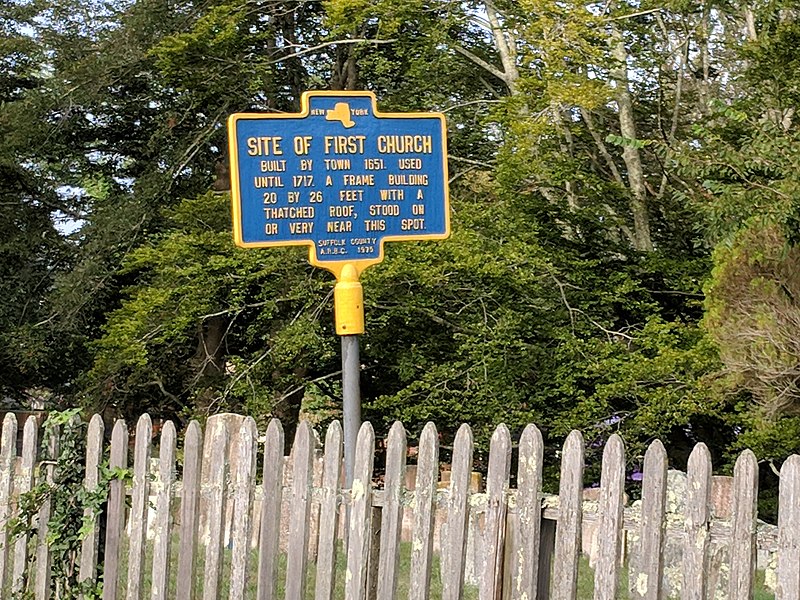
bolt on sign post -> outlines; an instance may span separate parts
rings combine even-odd
[[[364,332],[363,290],[359,278],[365,268],[383,261],[385,241],[445,239],[450,231],[445,117],[439,113],[378,113],[375,95],[369,92],[336,92],[314,91],[302,94],[300,113],[240,113],[229,116],[228,127],[231,168],[233,228],[236,245],[249,248],[296,245],[309,246],[309,263],[330,271],[338,279],[334,289],[336,332],[341,335],[346,484],[352,483],[355,444],[360,422],[359,357],[358,336]]]

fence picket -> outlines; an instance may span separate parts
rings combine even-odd
[[[250,535],[253,487],[251,483],[255,480],[256,470],[257,434],[256,422],[251,417],[247,417],[241,425],[238,435],[238,463],[235,475],[233,508],[231,568],[229,595],[230,600],[244,600],[247,578],[247,566],[250,549]]]
[[[47,600],[51,594],[51,555],[47,541],[48,525],[52,510],[52,501],[48,496],[40,505],[37,518],[37,530],[34,587],[34,600]],[[59,450],[59,427],[54,427],[51,432],[43,458],[46,462],[43,470],[45,482],[49,485],[53,485],[55,474],[55,465],[57,461]]]
[[[538,575],[541,521],[541,496],[543,453],[543,442],[541,432],[533,425],[528,425],[523,432],[519,444],[519,455],[517,481],[518,539],[517,545],[518,551],[513,558],[511,590],[511,600],[536,600]]]
[[[386,467],[384,481],[384,498],[380,536],[380,554],[378,570],[377,598],[393,598],[396,591],[398,575],[400,541],[403,513],[402,501],[403,483],[406,466],[407,443],[405,429],[401,423],[396,421],[392,426],[387,438]]]
[[[26,493],[32,489],[37,455],[39,426],[35,416],[31,416],[26,420],[23,430],[23,439],[19,478],[17,479],[16,496]],[[17,539],[14,546],[14,556],[11,586],[12,594],[20,594],[26,589],[29,575],[28,570],[28,534],[25,530]]]
[[[757,513],[758,467],[755,455],[749,450],[745,450],[736,461],[734,469],[732,527],[730,553],[729,600],[748,600],[752,598],[756,560],[756,533]]]
[[[645,454],[643,468],[641,514],[638,551],[631,556],[631,572],[629,576],[631,598],[638,600],[662,600],[661,581],[663,573],[663,554],[664,534],[663,525],[665,516],[667,473],[667,453],[659,439],[650,444]]]
[[[558,575],[554,578],[552,598],[556,600],[575,600],[577,591],[578,558],[581,546],[582,500],[584,460],[584,440],[580,432],[572,431],[567,438],[563,447],[560,476],[559,506],[554,557],[554,562],[558,567]]]
[[[262,509],[259,538],[259,558],[257,600],[276,600],[276,594],[282,491],[284,459],[284,433],[280,421],[272,419],[267,428],[264,454],[262,492]]]
[[[11,507],[12,486],[14,478],[14,462],[16,455],[17,430],[18,426],[16,414],[8,412],[3,419],[2,434],[0,445],[0,594],[6,588],[9,557],[9,531],[7,526],[12,514]]]
[[[425,426],[420,437],[414,500],[414,516],[410,570],[409,600],[428,600],[432,559],[434,512],[434,504],[438,478],[438,435],[434,423],[428,422]]]
[[[96,490],[99,482],[99,466],[102,458],[104,427],[102,419],[99,415],[94,415],[90,420],[87,433],[84,487],[90,494]],[[86,508],[84,512],[84,521],[91,523],[91,527],[82,541],[81,557],[79,571],[79,581],[94,580],[97,574],[97,566],[99,535],[99,512],[95,513],[91,508]]]
[[[208,541],[205,551],[203,590],[203,600],[217,600],[219,596],[219,591],[223,559],[224,527],[223,518],[225,514],[226,496],[228,477],[227,447],[228,443],[228,433],[226,427],[221,426],[215,429],[211,440],[210,461],[208,475],[207,503],[209,508],[208,513]]]
[[[342,439],[343,432],[339,421],[333,421],[328,427],[324,444],[323,478],[320,492],[319,535],[315,592],[315,600],[332,600],[334,592],[337,548],[337,537],[339,510],[339,501],[338,494],[342,469],[342,454],[343,450]]]
[[[350,600],[364,600],[366,593],[366,581],[368,562],[372,506],[372,491],[371,487],[374,457],[375,436],[372,426],[369,422],[364,422],[360,429],[356,446],[353,480],[350,492],[351,507],[347,549],[347,570],[345,580],[345,599]]]
[[[709,503],[711,488],[712,467],[710,454],[705,444],[698,443],[690,455],[687,468],[687,495],[684,521],[685,541],[683,555],[683,577],[682,596],[683,600],[706,600],[706,576],[708,559],[709,531],[708,527],[710,516]]]
[[[181,500],[177,574],[176,579],[176,600],[194,600],[195,570],[197,554],[197,535],[199,527],[199,520],[200,480],[202,468],[202,460],[203,434],[198,422],[193,420],[189,424],[185,433],[183,449],[184,459],[181,486]]]
[[[541,501],[543,448],[540,430],[529,424],[519,441],[516,501],[508,512],[511,439],[506,426],[499,426],[491,439],[486,494],[471,494],[472,432],[463,424],[455,438],[446,508],[446,523],[440,523],[442,600],[462,600],[465,575],[476,575],[481,600],[574,600],[577,595],[577,570],[582,524],[584,447],[581,433],[573,431],[564,443],[557,513],[548,500],[546,514]],[[345,592],[347,600],[393,599],[397,592],[399,543],[403,512],[406,443],[403,425],[395,422],[388,437],[384,489],[373,507],[372,476],[375,437],[371,425],[365,423],[359,435],[355,479],[351,490]],[[316,438],[307,422],[298,428],[294,446],[287,557],[287,600],[305,599],[309,536],[313,534],[311,498],[318,499],[320,513],[315,600],[334,598],[343,430],[338,422],[328,427],[321,473],[314,474]],[[711,512],[711,457],[705,445],[698,443],[690,457],[687,473],[681,599],[702,600],[716,592],[715,568],[723,563],[709,555],[729,526]],[[667,461],[664,445],[655,440],[645,453],[638,544],[630,555],[630,597],[639,600],[661,600],[665,536]],[[623,528],[624,445],[618,436],[611,436],[604,449],[597,527],[601,532],[595,566],[594,599],[611,600],[617,596]],[[438,476],[438,438],[434,423],[427,424],[421,436],[414,495],[409,600],[429,599]],[[754,584],[757,515],[758,465],[753,453],[745,450],[734,468],[728,599],[750,600]],[[231,570],[226,594],[232,600],[242,600],[246,595],[257,445],[255,421],[247,418],[237,436],[237,469],[232,487]],[[258,566],[258,600],[275,600],[284,466],[282,426],[274,419],[266,433]],[[776,600],[800,600],[800,456],[792,456],[781,467],[777,542],[767,530],[762,541],[771,552],[777,549]],[[35,559],[30,556],[27,535],[11,540],[0,527],[0,590],[46,600],[63,592],[51,578],[46,540],[50,508],[46,502],[39,508]],[[192,421],[185,435],[176,599],[194,600],[202,435],[199,425]],[[209,508],[209,532],[202,599],[216,600],[222,591],[223,543],[229,464],[228,432],[221,428],[211,441],[210,485],[204,492]],[[128,429],[120,419],[113,428],[109,465],[115,475],[110,483],[106,528],[103,599],[117,600],[122,575],[120,566],[124,532]],[[175,427],[168,421],[162,430],[159,463],[161,485],[152,489],[155,507],[151,599],[167,598],[170,575],[170,517],[175,489]],[[130,600],[140,600],[149,495],[148,470],[152,427],[146,414],[137,424],[126,595]],[[10,518],[16,496],[33,488],[39,433],[36,417],[27,419],[22,435],[22,457],[16,465],[16,419],[6,415],[0,435],[0,524]],[[96,414],[88,425],[85,490],[98,487],[103,435],[103,421]],[[81,544],[79,579],[92,581],[97,571],[98,524],[95,515],[85,514],[93,529]],[[480,517],[484,530],[474,574],[466,555],[470,514]],[[42,456],[44,480],[53,483],[59,438],[55,435]],[[546,577],[551,557],[556,569],[552,587]],[[371,589],[366,584],[371,568],[378,572]]]
[[[494,430],[490,443],[489,461],[486,484],[487,501],[483,561],[481,568],[481,583],[479,591],[481,600],[499,600],[501,592],[503,564],[503,550],[505,543],[505,525],[512,450],[510,432],[505,424],[501,424]]]
[[[103,600],[117,600],[117,584],[119,580],[120,562],[120,549],[123,532],[125,513],[125,481],[120,477],[114,477],[109,484],[109,498],[107,506],[107,517],[106,536],[104,552],[104,575]],[[109,465],[111,470],[127,469],[128,429],[124,420],[120,419],[116,421],[112,432]]]
[[[151,596],[152,600],[165,600],[168,595],[168,589],[170,570],[170,554],[172,530],[171,523],[171,509],[173,488],[175,480],[176,432],[174,424],[170,421],[166,421],[162,428],[159,446],[159,474],[160,486],[156,499],[156,513],[153,527],[154,531],[152,577]]]
[[[469,488],[472,470],[474,441],[470,425],[462,424],[455,438],[452,459],[449,502],[447,520],[447,537],[442,546],[442,600],[461,600],[463,590],[469,505]]]
[[[287,545],[286,600],[303,600],[305,596],[307,563],[308,563],[308,543],[314,454],[315,450],[315,437],[308,422],[303,420],[296,431],[293,449],[293,472]]]
[[[149,480],[149,467],[152,443],[152,422],[148,414],[144,414],[138,419],[135,436],[135,441],[131,507],[130,511],[127,585],[126,592],[126,600],[140,600],[141,596],[144,571],[144,561],[150,481]]]
[[[778,534],[778,556],[776,574],[776,600],[800,600],[800,570],[797,566],[800,562],[800,455],[791,455],[783,464],[780,471],[779,495]]]
[[[599,520],[598,529],[601,533],[599,540],[598,557],[595,568],[594,600],[615,600],[617,591],[618,581],[620,548],[622,539],[623,501],[625,477],[625,465],[624,446],[621,438],[615,433],[607,441],[603,453],[601,479],[601,494],[599,508]]]

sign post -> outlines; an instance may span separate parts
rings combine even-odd
[[[383,260],[384,242],[447,238],[450,231],[445,117],[439,113],[379,113],[374,95],[369,92],[314,92],[303,93],[300,113],[241,113],[231,115],[228,121],[234,239],[238,246],[252,248],[294,245],[309,246],[309,263],[331,271],[337,280],[334,292],[336,331],[341,336],[346,487],[352,483],[355,443],[360,424],[359,353],[358,336],[364,332],[363,290],[359,278],[364,269]]]

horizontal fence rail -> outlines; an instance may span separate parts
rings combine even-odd
[[[306,421],[297,428],[290,457],[284,456],[284,430],[276,419],[261,433],[252,419],[230,414],[209,418],[205,431],[194,421],[180,434],[167,422],[155,437],[150,416],[142,415],[131,435],[125,422],[115,422],[107,445],[103,420],[95,414],[86,428],[85,491],[98,493],[104,472],[130,473],[130,477],[111,477],[102,513],[86,510],[78,566],[81,581],[103,576],[103,600],[180,599],[392,600],[396,599],[565,600],[577,599],[580,577],[593,576],[592,599],[617,599],[626,572],[629,598],[645,600],[728,598],[752,599],[759,553],[769,570],[767,578],[778,600],[800,600],[800,456],[791,456],[781,468],[778,526],[768,526],[757,521],[758,464],[750,450],[739,455],[732,479],[714,478],[708,448],[698,443],[689,459],[686,475],[668,470],[666,452],[660,441],[654,441],[644,455],[641,499],[629,504],[625,495],[626,463],[623,439],[612,434],[604,446],[599,487],[584,490],[584,439],[576,430],[568,436],[560,453],[560,487],[557,495],[542,493],[545,450],[540,431],[530,424],[516,441],[504,425],[498,426],[491,439],[485,485],[473,470],[473,436],[469,425],[460,426],[447,465],[440,460],[439,435],[433,422],[425,426],[412,453],[401,423],[395,423],[382,445],[380,471],[376,473],[376,438],[371,424],[364,423],[358,437],[352,489],[342,489],[342,428],[338,422],[331,423],[322,441]],[[40,449],[41,429],[33,416],[23,423],[7,413],[0,439],[0,597],[59,598],[63,592],[53,577],[46,531],[53,505],[43,501],[31,527],[13,536],[7,526],[18,513],[21,497],[38,484],[54,481],[59,436],[50,436],[48,447]],[[725,483],[731,500],[725,509],[715,506],[714,490]]]

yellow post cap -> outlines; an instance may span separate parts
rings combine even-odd
[[[334,291],[334,302],[336,329],[337,335],[359,335],[364,333],[365,328],[364,321],[363,288],[358,279],[359,273],[353,264],[346,264],[342,269]]]

